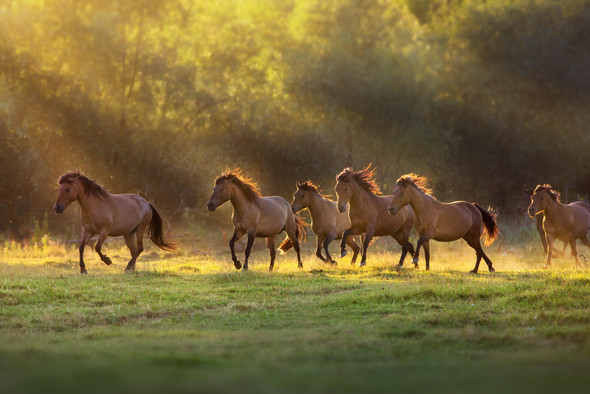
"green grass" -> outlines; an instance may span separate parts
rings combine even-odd
[[[205,250],[186,244],[178,254],[160,253],[150,247],[139,260],[137,274],[122,274],[128,254],[119,240],[106,245],[114,265],[104,266],[90,249],[86,255],[90,275],[82,277],[78,273],[76,248],[50,244],[24,248],[6,244],[0,252],[0,393],[34,392],[89,393],[116,392],[219,392],[238,391],[248,393],[301,392],[318,393],[399,392],[587,392],[590,382],[590,274],[586,268],[576,269],[570,259],[558,260],[554,270],[542,271],[543,256],[536,244],[495,246],[487,250],[498,272],[490,275],[484,265],[477,276],[468,273],[474,262],[473,252],[461,243],[432,245],[432,271],[405,269],[400,275],[391,269],[400,249],[384,239],[373,245],[367,268],[351,267],[346,257],[335,267],[324,266],[312,256],[310,241],[304,246],[304,270],[297,270],[293,252],[278,257],[275,273],[267,272],[268,260],[262,241],[254,249],[251,272],[236,272],[225,247],[213,240]]]

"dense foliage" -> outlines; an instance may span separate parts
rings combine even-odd
[[[523,184],[552,183],[572,199],[588,196],[590,168],[585,156],[590,146],[590,135],[584,130],[590,119],[590,5],[587,0],[394,0],[365,1],[275,0],[197,2],[190,0],[148,0],[131,2],[114,0],[17,0],[0,4],[0,199],[10,201],[20,215],[30,212],[38,218],[51,209],[58,175],[76,167],[104,183],[112,192],[140,192],[170,212],[182,207],[202,207],[215,175],[227,167],[242,166],[259,181],[265,194],[291,195],[296,180],[312,179],[331,191],[335,174],[345,166],[377,165],[380,182],[388,192],[397,176],[410,170],[430,176],[438,198],[476,200],[507,210],[513,206]]]

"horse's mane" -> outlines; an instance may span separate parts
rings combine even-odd
[[[413,173],[409,173],[402,176],[397,180],[396,184],[400,186],[405,186],[409,185],[416,188],[425,194],[430,196],[434,198],[432,195],[432,190],[429,186],[429,180],[427,177],[418,175]]]
[[[258,197],[262,197],[261,193],[257,184],[253,179],[245,176],[242,173],[243,170],[238,167],[232,170],[226,169],[220,176],[216,178],[215,185],[216,185],[223,181],[228,181],[234,183],[245,195],[248,200],[253,201]]]
[[[325,199],[329,199],[329,196],[322,194],[319,190],[319,186],[314,184],[313,183],[312,181],[308,180],[298,185],[298,189],[307,190],[313,192],[321,197]]]
[[[538,185],[534,190],[533,194],[537,194],[536,193],[541,191],[546,190],[552,199],[557,202],[561,202],[560,199],[560,193],[552,188],[552,186],[548,184],[543,184],[545,185]]]
[[[105,199],[109,198],[108,192],[99,184],[95,181],[90,179],[78,171],[73,171],[61,175],[58,181],[60,185],[64,183],[72,184],[76,180],[80,181],[84,189],[86,196],[92,196],[101,199]]]
[[[362,188],[370,193],[377,195],[382,195],[381,191],[378,185],[375,180],[375,175],[376,169],[371,167],[371,163],[363,169],[355,172],[351,167],[345,168],[341,173],[337,175],[336,180],[339,181],[350,182],[353,178]]]

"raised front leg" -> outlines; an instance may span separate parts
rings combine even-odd
[[[243,268],[240,262],[237,258],[234,247],[235,246],[235,242],[244,235],[244,233],[239,231],[236,229],[234,229],[234,232],[229,242],[229,245],[231,253],[232,260],[234,263],[235,268],[239,270],[239,269]]]
[[[251,250],[254,242],[255,236],[255,231],[249,231],[247,235],[247,245],[245,251],[245,261],[243,265],[243,270],[248,270],[248,261]]]
[[[104,228],[103,228],[99,234],[98,240],[96,246],[95,245],[95,250],[98,254],[103,262],[107,265],[111,265],[112,263],[111,259],[104,254],[103,254],[101,250],[102,246],[108,235],[108,229]]]
[[[79,259],[80,273],[83,274],[87,274],[87,270],[85,266],[83,254],[84,254],[84,250],[86,245],[89,241],[92,236],[92,234],[83,229],[82,241],[79,247]]]

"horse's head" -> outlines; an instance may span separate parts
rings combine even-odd
[[[69,206],[73,201],[77,200],[79,192],[76,185],[76,177],[70,177],[62,176],[59,180],[58,196],[56,201],[54,205],[54,209],[57,214],[62,213],[68,205]]]
[[[407,191],[408,186],[407,184],[399,183],[394,187],[392,195],[392,199],[390,203],[387,208],[390,215],[395,215],[399,210],[405,206],[410,203],[410,196],[408,190]]]
[[[207,203],[208,210],[212,212],[216,210],[216,208],[230,200],[231,196],[231,181],[227,179],[217,180],[213,189],[213,193]]]
[[[527,212],[527,210],[531,203],[531,197],[533,194],[534,189],[525,187],[523,189],[523,193],[520,200],[519,204],[516,206],[515,211],[520,214]]]
[[[291,204],[291,208],[294,214],[305,208],[309,208],[309,195],[310,191],[301,184],[302,183],[296,182],[297,190],[293,195],[293,200]]]
[[[337,197],[337,207],[339,212],[342,213],[346,212],[347,205],[352,197],[353,193],[353,188],[351,182],[348,180],[339,179],[334,189],[336,193]]]
[[[529,216],[532,217],[545,210],[550,199],[556,202],[559,202],[559,192],[553,190],[550,185],[538,185],[535,189],[531,198],[531,202],[528,211]]]

